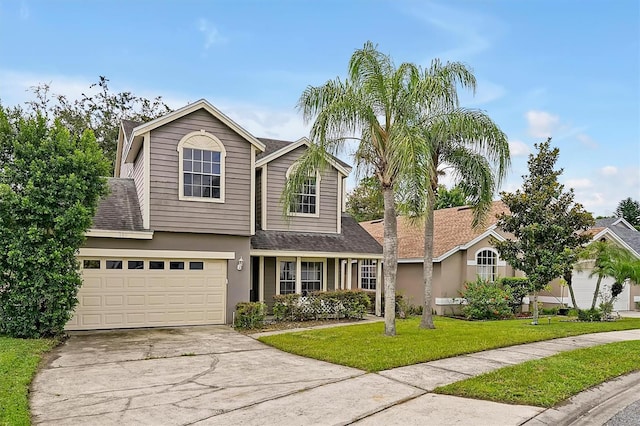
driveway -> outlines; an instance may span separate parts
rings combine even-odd
[[[640,339],[640,329],[579,336],[498,349],[369,374],[359,370],[305,358],[279,351],[223,326],[164,329],[74,333],[65,344],[53,351],[47,363],[35,377],[31,391],[31,409],[34,424],[77,425],[180,425],[203,424],[228,425],[283,425],[388,424],[409,425],[436,424],[519,425],[529,420],[529,424],[558,424],[557,419],[575,415],[587,405],[579,401],[574,411],[553,410],[466,399],[430,393],[435,387],[499,368],[573,349],[617,341]],[[640,377],[629,376],[634,386],[640,383]],[[551,423],[541,422],[546,417],[554,419]]]
[[[418,389],[358,370],[309,359],[281,352],[223,326],[155,329],[108,332],[74,333],[67,342],[52,353],[47,365],[38,373],[32,385],[31,408],[34,424],[77,425],[98,424],[102,425],[117,424],[183,425],[196,423],[209,424],[313,424],[342,423],[344,419],[354,419],[423,393]]]

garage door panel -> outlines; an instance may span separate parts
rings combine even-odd
[[[591,307],[597,281],[597,276],[589,277],[591,270],[584,271],[574,271],[572,282],[575,298],[579,308],[583,309],[587,309]],[[618,296],[614,304],[614,310],[619,311],[629,310],[630,291],[627,283],[623,289],[622,293]],[[600,287],[600,291],[610,290],[611,286],[614,284],[614,280],[608,277],[603,277]],[[598,296],[596,307],[601,303],[602,299]]]
[[[225,324],[226,284],[226,260],[205,260],[203,270],[188,270],[189,260],[185,260],[186,270],[148,270],[148,259],[145,259],[144,270],[87,269],[82,271],[83,283],[78,295],[79,302],[73,317],[67,324],[67,329],[73,330],[111,328],[125,328],[147,326],[196,325],[203,324]],[[122,259],[125,268],[128,264],[128,260],[141,260],[137,259]],[[165,264],[169,265],[170,259],[165,259]],[[102,266],[106,259],[100,258]]]
[[[104,280],[104,287],[107,289],[121,289],[125,287],[125,277],[121,276],[116,276],[118,277],[105,277]]]

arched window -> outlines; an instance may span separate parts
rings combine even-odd
[[[496,277],[497,261],[497,254],[493,251],[488,249],[484,249],[477,253],[476,258],[477,275],[482,279],[489,282],[494,282]]]
[[[294,216],[308,216],[319,217],[320,182],[320,176],[318,172],[314,175],[306,178],[296,193],[293,201],[289,208],[289,215]],[[295,163],[286,171],[286,178],[288,179],[291,173],[295,170],[296,165]]]
[[[179,199],[187,201],[224,202],[225,188],[225,162],[226,152],[223,144],[218,138],[203,130],[187,134],[181,139],[177,147],[179,155]]]

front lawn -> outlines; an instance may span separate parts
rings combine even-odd
[[[612,322],[564,322],[557,318],[553,318],[551,324],[547,324],[547,318],[540,318],[540,325],[534,326],[530,325],[531,320],[516,320],[476,322],[439,317],[435,319],[436,330],[423,330],[418,328],[419,318],[397,321],[397,337],[388,337],[384,335],[384,323],[380,322],[260,337],[260,341],[284,351],[308,357],[348,366],[372,372],[480,351],[519,344],[590,333],[640,328],[640,318],[625,318]]]
[[[44,339],[17,339],[0,336],[0,425],[29,425],[30,421],[28,401],[28,388],[35,373],[42,355],[55,346],[56,341]]]
[[[640,341],[619,342],[561,353],[547,358],[529,361],[519,365],[511,366],[435,389],[437,393],[515,404],[533,405],[543,407],[551,407],[587,389],[614,378],[640,369]]]

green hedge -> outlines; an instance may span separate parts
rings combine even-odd
[[[234,328],[248,329],[261,328],[263,327],[267,308],[265,304],[260,302],[241,302],[236,305],[236,313],[234,323]]]
[[[302,321],[315,319],[336,318],[355,318],[359,319],[363,318],[370,306],[371,302],[366,292],[359,290],[340,290],[342,291],[320,292],[316,292],[306,296],[302,296],[298,294],[276,295],[274,297],[273,313],[276,320],[283,320]]]

